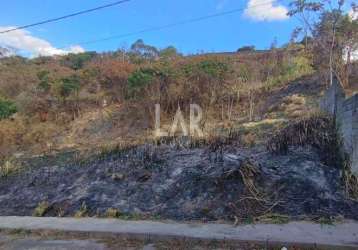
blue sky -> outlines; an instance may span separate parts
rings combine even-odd
[[[280,5],[274,0],[270,0],[274,3],[254,8],[247,7],[269,2],[266,0],[183,0],[179,1],[157,0],[133,0],[118,6],[83,15],[53,23],[31,28],[25,31],[20,31],[4,36],[0,34],[0,45],[16,44],[20,52],[34,55],[40,51],[55,50],[62,51],[65,47],[78,46],[72,49],[81,51],[80,46],[85,50],[107,51],[114,50],[120,47],[128,47],[136,40],[141,38],[147,43],[162,48],[172,44],[184,53],[194,53],[202,51],[233,51],[244,45],[254,45],[258,48],[267,48],[276,37],[279,45],[287,42],[293,29],[298,23],[293,19],[289,19],[283,14],[287,0],[280,1]],[[63,0],[59,1],[47,0],[14,0],[1,3],[0,28],[12,27],[31,23],[114,2],[114,0]],[[162,30],[94,44],[80,45],[81,42],[134,32],[140,30],[159,26],[197,17],[228,11],[238,8],[248,8],[245,13],[237,13],[212,19],[180,26],[166,30]],[[46,46],[46,50],[31,50],[32,43],[36,46]],[[28,44],[22,46],[21,42]]]

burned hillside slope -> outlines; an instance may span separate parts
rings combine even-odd
[[[229,144],[214,151],[209,147],[186,149],[165,145],[159,146],[145,145],[127,151],[106,156],[105,158],[81,165],[55,166],[55,165],[32,168],[15,175],[0,179],[0,215],[32,215],[36,207],[40,205],[44,206],[41,216],[106,216],[110,210],[116,216],[124,218],[154,218],[184,220],[230,220],[245,221],[257,218],[266,214],[277,213],[287,215],[294,219],[342,216],[352,219],[358,219],[358,203],[346,198],[341,178],[341,169],[323,164],[317,151],[310,146],[290,148],[290,153],[285,155],[275,155],[262,148],[243,149]]]

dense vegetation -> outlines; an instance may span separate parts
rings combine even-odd
[[[7,100],[1,99],[0,100],[0,119],[4,119],[8,118],[13,114],[17,112],[17,110],[16,105],[12,102]]]
[[[204,106],[209,119],[214,119],[218,122],[233,119],[227,114],[235,112],[247,120],[254,119],[255,114],[248,110],[253,103],[259,103],[259,96],[294,79],[312,72],[311,59],[301,45],[291,45],[281,49],[276,49],[262,53],[250,53],[226,55],[213,54],[184,57],[172,47],[160,50],[139,41],[133,45],[131,50],[102,54],[92,52],[58,57],[44,57],[29,59],[18,57],[1,58],[0,71],[0,115],[1,119],[8,118],[16,113],[15,119],[2,121],[0,125],[2,138],[0,144],[2,154],[12,151],[12,147],[26,149],[36,144],[37,149],[49,150],[48,144],[56,143],[54,137],[65,137],[73,124],[81,121],[91,113],[101,113],[103,125],[117,123],[119,118],[122,123],[129,124],[139,119],[141,124],[136,124],[132,128],[138,127],[138,131],[150,130],[153,126],[154,104],[161,104],[164,119],[173,115],[179,106],[185,110],[192,102]],[[138,116],[130,116],[129,110],[135,112]]]
[[[96,147],[104,143],[132,142],[152,136],[154,121],[154,105],[160,103],[163,123],[171,121],[179,106],[188,115],[189,104],[195,103],[203,107],[204,117],[201,127],[209,135],[218,128],[223,129],[231,128],[243,123],[271,118],[265,111],[276,109],[275,118],[285,118],[284,109],[288,109],[290,115],[295,114],[290,108],[291,103],[305,105],[307,100],[298,95],[287,98],[286,102],[276,107],[267,107],[267,99],[276,90],[303,76],[318,72],[321,77],[319,81],[328,82],[330,69],[334,67],[334,72],[348,88],[350,83],[349,79],[354,73],[352,62],[343,60],[344,48],[354,49],[357,32],[357,21],[352,20],[340,11],[330,12],[322,10],[313,26],[311,34],[306,33],[302,41],[298,41],[299,30],[294,32],[293,39],[290,43],[280,48],[274,42],[269,51],[256,51],[254,46],[245,46],[239,49],[237,53],[209,54],[183,56],[172,46],[162,49],[146,44],[143,40],[138,40],[128,50],[122,49],[108,53],[89,52],[52,57],[24,58],[17,56],[3,57],[0,61],[0,157],[10,156],[15,152],[33,152],[40,153],[74,147]],[[300,15],[304,11],[312,11],[305,1],[294,1],[296,8],[291,11],[290,15]],[[330,47],[332,35],[335,39],[329,53],[321,50],[321,46]]]

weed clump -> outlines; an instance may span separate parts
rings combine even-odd
[[[270,152],[278,154],[287,154],[290,146],[304,146],[309,145],[318,150],[321,157],[322,162],[328,165],[342,168],[347,160],[347,157],[343,149],[343,142],[334,118],[324,114],[315,114],[311,116],[294,121],[281,130],[274,134],[267,144],[267,147]]]
[[[48,202],[44,201],[42,203],[41,201],[35,209],[33,213],[33,216],[36,217],[43,217],[49,210],[50,206]]]
[[[5,160],[2,164],[0,161],[0,178],[5,178],[13,174],[15,174],[21,169],[21,165],[14,161],[15,160],[10,159],[9,160]]]
[[[274,135],[268,142],[267,147],[272,153],[284,154],[288,153],[289,146],[302,146],[309,145],[317,149],[318,149],[322,162],[330,166],[334,166],[342,170],[342,177],[341,179],[346,193],[349,198],[358,199],[358,177],[352,173],[350,159],[343,146],[343,141],[334,117],[322,114],[316,114],[310,117],[301,119],[292,123]]]
[[[342,177],[346,194],[349,198],[351,198],[355,200],[358,200],[358,177],[353,173],[349,164],[351,162],[347,162],[344,166]]]
[[[80,209],[75,213],[74,217],[77,218],[87,217],[88,215],[88,211],[89,213],[87,206],[85,202],[84,201],[81,205]]]
[[[229,203],[229,208],[232,210],[235,221],[235,225],[241,223],[245,223],[250,224],[262,220],[272,214],[272,210],[282,202],[273,195],[269,194],[262,189],[258,184],[261,178],[261,174],[260,170],[255,163],[250,161],[246,161],[240,168],[239,173],[240,178],[243,183],[244,187],[244,193],[241,198],[234,203]],[[282,223],[284,215],[280,218],[278,215],[270,217],[276,217],[271,219],[276,221],[276,223]]]
[[[113,208],[108,208],[105,214],[105,217],[108,218],[119,218],[121,216],[121,212],[117,209]]]

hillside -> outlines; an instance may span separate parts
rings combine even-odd
[[[202,127],[206,136],[215,135],[221,130],[226,131],[246,122],[263,120],[266,115],[263,109],[267,96],[296,79],[313,72],[309,60],[303,53],[288,49],[284,51],[275,51],[263,53],[245,53],[233,55],[210,55],[183,57],[178,54],[164,56],[158,59],[148,59],[144,56],[133,53],[123,54],[118,53],[106,54],[89,53],[53,58],[26,59],[17,57],[3,58],[0,65],[0,92],[3,101],[11,102],[17,111],[7,119],[1,119],[0,124],[2,134],[0,144],[2,159],[17,153],[33,155],[74,148],[97,148],[103,146],[139,142],[152,137],[154,126],[154,104],[159,103],[162,107],[162,124],[167,125],[174,115],[179,106],[187,113],[189,104],[194,103],[202,107],[205,112]],[[297,105],[306,101],[300,96],[294,96]],[[9,103],[7,108],[11,110]]]
[[[152,57],[149,49],[100,54],[94,53],[30,59],[12,57],[0,59],[0,158],[0,215],[73,216],[98,216],[128,218],[159,218],[185,220],[221,220],[241,222],[268,221],[308,218],[314,220],[344,218],[358,219],[356,197],[358,190],[355,181],[347,177],[345,159],[337,150],[340,146],[339,137],[330,117],[318,113],[319,100],[327,86],[326,78],[313,65],[311,54],[299,45],[292,45],[285,48],[256,52],[229,53],[183,56],[175,51],[162,51],[159,57]],[[155,104],[160,104],[160,129],[168,132],[180,107],[185,121],[189,124],[190,104],[197,104],[204,112],[198,128],[204,134],[184,135],[180,129],[168,137],[155,137]],[[345,87],[349,94],[357,91],[355,83]],[[288,140],[283,142],[279,139],[296,137],[302,138],[299,142]],[[289,149],[288,153],[276,152],[280,147]],[[290,126],[294,126],[295,132],[291,134]],[[352,73],[351,82],[357,77]]]

